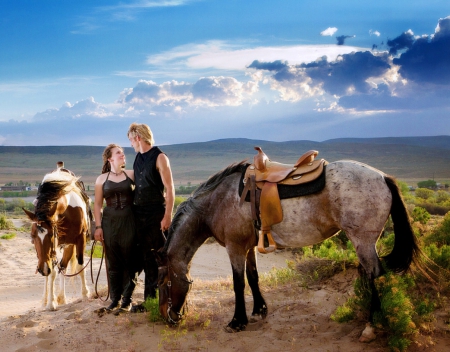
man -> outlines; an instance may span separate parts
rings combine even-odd
[[[163,232],[167,231],[171,225],[175,194],[169,159],[154,143],[153,135],[148,125],[132,123],[128,131],[128,137],[132,146],[137,153],[133,166],[135,179],[134,211],[136,222],[138,254],[137,263],[139,272],[144,269],[145,277],[144,300],[156,297],[158,274],[158,267],[153,253],[164,245],[165,239]],[[142,304],[134,307],[133,311],[144,311]]]

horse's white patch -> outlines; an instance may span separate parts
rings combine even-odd
[[[37,234],[38,232],[38,236],[41,240],[42,245],[43,244],[45,236],[49,233],[48,232],[45,228],[41,227],[42,231],[41,229],[40,231],[38,227]]]
[[[46,174],[43,179],[42,183],[54,181],[75,181],[79,178],[73,176],[69,173],[68,172],[60,171],[59,169],[55,171],[47,174]]]
[[[82,198],[75,192],[71,192],[65,195],[68,206],[70,206],[74,208],[76,207],[80,207],[83,211],[83,215],[86,221],[87,219],[86,204]]]

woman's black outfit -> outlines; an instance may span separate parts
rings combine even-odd
[[[126,179],[120,182],[114,182],[109,180],[109,172],[106,180],[103,184],[103,195],[106,201],[106,206],[103,211],[102,224],[108,270],[111,304],[106,310],[112,310],[118,307],[121,298],[122,296],[121,310],[131,310],[132,296],[137,280],[136,274],[133,274],[133,257],[135,242],[135,235],[136,229],[134,217],[132,211],[132,206],[134,195],[135,184],[124,171]]]

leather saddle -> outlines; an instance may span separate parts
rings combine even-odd
[[[240,200],[242,206],[249,192],[253,220],[258,224],[260,224],[258,246],[259,253],[269,253],[276,250],[276,245],[271,233],[271,226],[275,224],[280,223],[283,219],[283,215],[280,197],[278,191],[278,185],[290,185],[294,186],[310,182],[320,177],[327,162],[323,159],[315,160],[319,151],[312,150],[308,151],[301,156],[296,163],[292,165],[275,162],[270,160],[260,147],[255,147],[258,153],[254,158],[253,164],[250,164],[243,179],[244,187]],[[264,240],[266,236],[270,247],[264,247]]]

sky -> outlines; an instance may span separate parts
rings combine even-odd
[[[226,138],[245,138],[276,141],[302,140],[321,141],[335,138],[354,137],[360,138],[450,135],[450,4],[448,0],[346,1],[324,0],[307,1],[227,0],[1,0],[0,5],[0,146],[93,145],[101,146],[113,143],[129,146],[126,133],[131,122],[146,123],[152,129],[157,145],[200,142]]]

